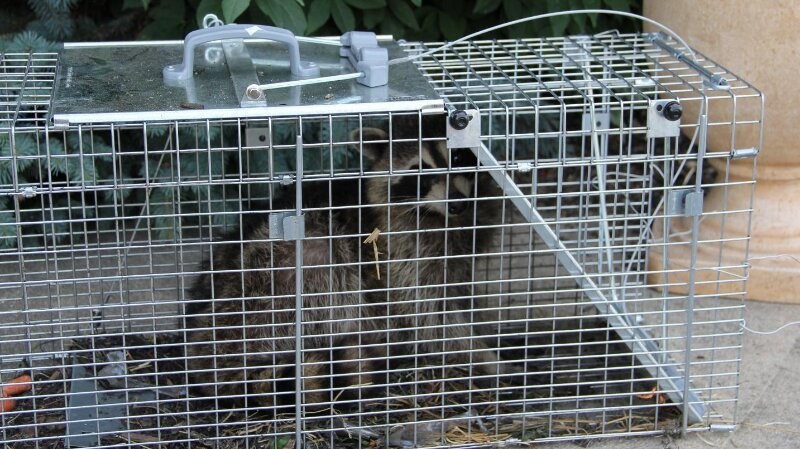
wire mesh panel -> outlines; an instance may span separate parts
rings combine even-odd
[[[692,65],[680,60],[674,42],[656,35],[607,35],[591,37],[461,43],[414,63],[443,101],[438,109],[268,115],[264,117],[127,120],[53,126],[46,121],[58,55],[2,55],[0,62],[0,290],[0,379],[9,395],[1,397],[0,439],[12,448],[89,447],[465,447],[705,428],[734,421],[747,239],[750,210],[703,210],[704,195],[750,195],[753,183],[733,184],[724,175],[733,158],[754,154],[760,143],[762,100],[758,90],[701,56]],[[702,234],[703,221],[720,223],[718,234]],[[405,44],[410,55],[424,51],[424,44]],[[700,253],[716,255],[711,264],[698,263]],[[726,263],[731,253],[743,255],[739,264]]]

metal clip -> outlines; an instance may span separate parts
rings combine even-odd
[[[697,192],[692,188],[669,191],[666,213],[670,215],[695,216],[700,216],[703,211],[703,191]]]
[[[356,32],[354,31],[343,34],[340,39],[342,46],[340,49],[340,56],[348,59],[357,72],[362,72],[364,76],[356,79],[358,83],[370,87],[382,86],[388,83],[388,50],[379,46],[377,40],[375,33],[369,32]]]
[[[703,203],[704,205],[703,192],[701,191],[690,191],[686,196],[684,203],[684,215],[691,217],[698,216],[702,215],[703,211]]]
[[[19,190],[19,192],[18,196],[19,196],[26,199],[34,198],[37,194],[37,192],[36,188],[32,187],[25,187]]]
[[[304,215],[298,215],[294,212],[278,212],[269,214],[269,236],[271,239],[294,240],[298,240],[305,237],[305,226]]]

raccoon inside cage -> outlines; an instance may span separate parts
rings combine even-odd
[[[727,223],[746,222],[751,210],[704,210],[704,194],[751,195],[752,183],[729,183],[722,170],[733,158],[754,157],[760,145],[762,96],[746,82],[663,34],[606,34],[588,37],[463,42],[405,63],[385,63],[429,50],[428,45],[381,40],[362,53],[389,55],[381,62],[349,61],[347,51],[308,42],[295,46],[260,40],[201,43],[183,53],[183,43],[69,45],[59,54],[0,54],[0,379],[0,438],[9,448],[106,447],[219,448],[469,447],[626,434],[649,434],[732,425],[735,415],[748,230]],[[183,59],[185,79],[164,81],[161,68]],[[326,83],[302,85],[296,81],[345,74]],[[702,232],[705,220],[720,222],[717,235]],[[353,80],[354,67],[375,73]],[[742,255],[740,264],[724,262],[731,253]]]

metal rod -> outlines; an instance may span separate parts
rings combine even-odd
[[[306,85],[340,81],[365,77],[363,72],[355,72],[346,74],[329,76],[306,79],[301,79],[289,81],[258,85],[259,84],[252,84],[247,87],[245,93],[247,98],[256,99],[260,97],[264,90],[268,90]]]
[[[681,51],[670,46],[663,39],[663,33],[651,33],[646,37],[649,41],[663,50],[669,53],[671,56],[680,61],[699,73],[702,76],[708,79],[712,87],[723,89],[729,88],[728,82],[720,75],[712,73]]]
[[[688,377],[681,378],[674,364],[665,364],[656,359],[655,354],[662,351],[647,332],[640,328],[631,326],[616,302],[609,300],[593,280],[585,272],[577,260],[522,192],[510,176],[506,175],[501,166],[483,142],[479,148],[471,148],[482,166],[490,168],[489,174],[522,215],[528,221],[547,247],[554,251],[556,259],[573,277],[601,314],[605,315],[620,337],[631,350],[650,375],[658,380],[661,391],[665,391],[673,402],[686,404],[684,411],[684,420],[691,419],[691,423],[700,422],[706,413],[706,408],[695,392],[689,389]],[[664,378],[658,375],[662,372],[668,376]]]
[[[682,429],[683,434],[687,433],[689,423],[687,410],[691,409],[690,398],[688,394],[691,376],[691,366],[694,308],[695,304],[697,261],[700,215],[695,213],[692,217],[690,252],[686,314],[686,331],[684,357],[684,382],[683,389],[684,395]],[[707,142],[707,122],[708,118],[705,112],[705,104],[703,104],[699,122],[699,132],[696,176],[694,190],[696,194],[702,195],[702,182],[703,164]]]
[[[302,405],[303,401],[303,347],[302,343],[303,319],[303,238],[296,238],[295,243],[296,258],[295,263],[295,286],[296,290],[295,299],[295,440],[296,449],[302,449],[303,445],[302,437],[303,425]],[[296,204],[295,211],[298,218],[303,215],[302,206],[303,152],[302,134],[298,134],[296,138]]]

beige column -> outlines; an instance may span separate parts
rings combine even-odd
[[[678,33],[694,48],[752,84],[763,92],[766,98],[764,144],[758,159],[757,180],[750,244],[751,269],[747,289],[747,299],[800,303],[800,263],[788,257],[774,259],[768,257],[786,254],[800,259],[800,54],[800,1],[794,0],[644,0],[644,15],[663,23]],[[749,206],[750,194],[723,194],[713,188],[706,197],[704,207],[705,211],[741,209]],[[752,178],[752,162],[733,162],[730,167],[716,163],[719,181],[735,182]],[[720,236],[720,217],[701,221],[700,236]],[[724,258],[733,264],[743,259],[744,244],[726,244]],[[726,229],[745,234],[749,223],[742,216],[724,223]],[[688,254],[670,254],[670,262],[686,266]],[[673,232],[690,229],[688,220],[676,220]],[[718,143],[713,134],[709,136],[709,150],[713,151]],[[718,258],[720,254],[706,254],[698,252],[701,265],[703,258]],[[651,266],[661,264],[651,256]],[[702,286],[698,285],[699,293],[706,293]]]

